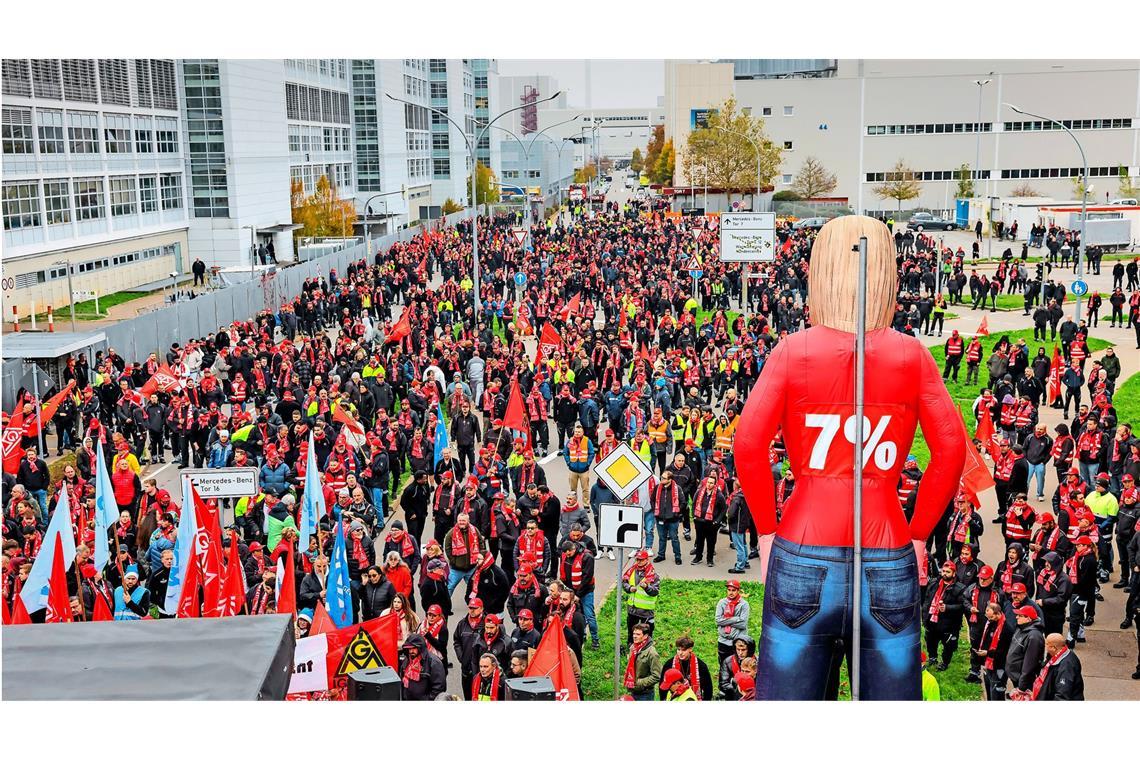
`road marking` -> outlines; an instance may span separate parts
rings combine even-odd
[[[175,466],[173,462],[164,465],[156,471],[148,473],[147,474],[148,477],[154,478],[157,480],[159,474],[163,472],[169,468]]]
[[[538,462],[541,464],[546,464],[561,456],[556,452],[547,455]]]

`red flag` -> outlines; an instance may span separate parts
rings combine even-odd
[[[39,429],[39,419],[41,419],[46,423],[52,419],[63,401],[73,390],[75,383],[74,381],[69,381],[65,388],[53,396],[44,403],[40,414],[38,418],[34,411],[30,418],[26,422],[26,428],[24,436],[35,437]]]
[[[1050,369],[1047,381],[1048,403],[1050,406],[1060,398],[1062,391],[1062,384],[1061,380],[1063,372],[1063,365],[1061,353],[1055,344]]]
[[[555,699],[559,701],[580,701],[569,650],[562,625],[549,625],[546,630],[527,668],[525,675],[529,677],[547,676],[553,683],[555,691]]]
[[[385,344],[397,342],[410,335],[410,308],[405,308],[400,318],[385,339]]]
[[[318,601],[315,608],[309,634],[311,636],[328,633],[334,633],[338,631],[335,625],[329,616],[323,602]]]
[[[106,599],[102,593],[96,591],[92,621],[97,622],[102,622],[113,621],[113,616]]]
[[[16,409],[4,426],[2,435],[3,457],[3,471],[14,476],[18,471],[20,461],[25,453],[21,449],[21,442],[26,432],[26,428],[22,406],[19,402]]]
[[[162,364],[140,389],[141,394],[145,398],[156,392],[169,392],[180,385],[180,381],[175,375],[173,370],[166,364]]]
[[[562,340],[556,329],[552,326],[550,322],[545,322],[538,343],[538,349],[536,357],[536,362],[546,361],[555,351],[560,349],[562,345]]]
[[[995,486],[995,483],[984,460],[972,441],[968,439],[966,449],[966,458],[960,480],[961,487],[973,496],[976,502],[977,494]],[[988,411],[984,416],[989,419]]]
[[[245,590],[244,571],[241,562],[238,547],[240,543],[232,538],[225,570],[225,576],[218,609],[220,617],[236,616],[242,608],[244,602],[246,589]]]
[[[572,316],[576,316],[580,311],[580,293],[576,293],[563,308],[559,313],[559,317],[561,321],[566,322]]]
[[[203,617],[220,617],[222,608],[222,576],[220,527],[217,511],[212,509],[202,500],[197,491],[192,486],[197,531],[194,551],[197,562],[203,590]]]
[[[330,688],[344,688],[348,674],[359,670],[385,666],[398,667],[398,650],[399,618],[395,615],[385,615],[363,623],[326,633],[327,643],[326,663]]]
[[[520,432],[529,445],[529,426],[518,381],[517,376],[512,380],[509,398],[503,420],[503,427]]]
[[[1000,447],[994,439],[995,435],[995,431],[992,417],[988,409],[982,409],[974,438],[983,444],[986,451],[990,454],[991,458],[996,459],[1000,454]]]
[[[62,541],[61,535],[57,532],[51,574],[49,580],[49,592],[45,614],[45,623],[55,623],[72,622],[72,618],[67,583],[66,573],[67,569],[64,565]]]
[[[357,449],[363,447],[367,442],[364,428],[355,420],[350,417],[339,403],[333,410],[333,421],[341,424],[342,428],[338,437],[343,437],[348,446]]]
[[[990,331],[988,325],[988,319],[984,315],[977,329],[977,335],[990,336]]]
[[[32,624],[31,620],[21,596],[17,592],[13,601],[10,622],[13,625]]]
[[[195,618],[200,617],[199,598],[198,592],[201,579],[201,570],[195,556],[188,564],[186,574],[178,603],[176,614],[176,618]]]
[[[516,329],[519,335],[529,335],[533,332],[533,328],[528,318],[524,312],[521,309],[515,319]]]
[[[276,612],[280,614],[291,614],[296,616],[297,612],[296,585],[294,574],[293,546],[291,542],[283,541],[284,549],[280,556],[282,571],[279,575],[280,589],[280,594],[276,601]]]

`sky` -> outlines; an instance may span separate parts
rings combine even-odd
[[[500,59],[498,65],[500,76],[549,75],[557,79],[559,86],[567,92],[567,106],[573,108],[655,107],[659,96],[664,95],[664,61],[660,59],[634,60],[591,59],[589,63],[592,102],[587,104],[587,65],[585,60],[523,59]]]

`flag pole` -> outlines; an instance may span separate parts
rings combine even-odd
[[[863,446],[867,433],[864,423],[865,341],[866,335],[867,265],[867,239],[864,235],[859,240],[857,248],[859,258],[857,304],[857,315],[855,341],[855,421],[854,450],[853,555],[852,620],[852,655],[850,659],[851,701],[860,701],[861,662],[862,570],[862,514],[864,457]]]

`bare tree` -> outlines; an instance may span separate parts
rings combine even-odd
[[[827,170],[820,161],[813,156],[809,156],[805,160],[792,185],[792,189],[799,195],[805,199],[809,199],[826,195],[832,193],[837,185],[837,180],[835,175]]]
[[[909,168],[903,160],[899,159],[891,171],[886,173],[884,181],[873,188],[874,193],[881,198],[896,200],[900,211],[902,202],[914,199],[919,196],[921,189],[920,183],[913,170]]]

